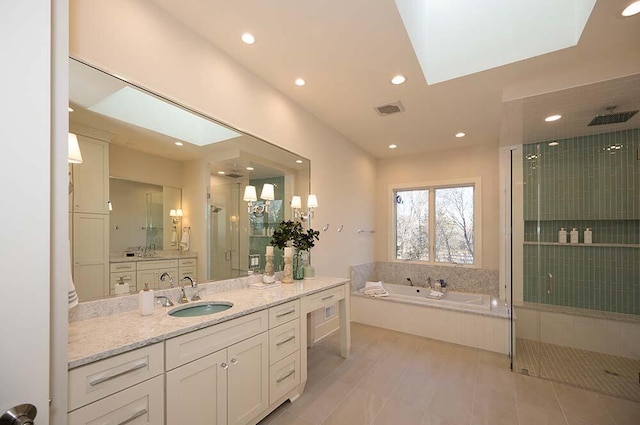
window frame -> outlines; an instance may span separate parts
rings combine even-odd
[[[472,268],[482,268],[482,186],[480,176],[472,178],[456,179],[438,181],[400,184],[393,184],[388,186],[389,212],[390,221],[388,225],[390,229],[387,255],[388,261],[392,262],[443,266],[447,267],[454,266]],[[435,261],[435,223],[436,217],[435,210],[435,194],[437,189],[461,187],[462,186],[474,186],[474,192],[474,262],[470,264],[464,264]],[[429,261],[396,259],[396,221],[395,194],[398,190],[402,191],[411,190],[429,190],[429,217],[428,221],[429,243]]]

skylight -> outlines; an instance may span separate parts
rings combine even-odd
[[[428,84],[435,84],[577,45],[596,0],[575,0],[569,1],[547,0],[486,0],[482,1],[472,0],[440,1],[436,0],[394,0]]]
[[[125,86],[87,109],[110,117],[119,120],[199,146],[203,146],[241,136],[240,134],[197,115],[130,87]]]

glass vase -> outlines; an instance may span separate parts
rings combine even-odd
[[[303,251],[296,251],[293,256],[293,280],[300,280],[304,279],[304,266]]]

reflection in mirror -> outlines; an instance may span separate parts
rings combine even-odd
[[[70,65],[70,132],[77,134],[84,163],[70,165],[69,219],[74,282],[80,299],[85,300],[137,292],[147,284],[152,288],[165,288],[187,276],[199,281],[218,280],[245,275],[249,272],[263,269],[265,251],[275,224],[291,216],[290,200],[293,195],[307,196],[309,188],[309,161],[269,143],[225,126],[147,91],[71,58]],[[245,186],[255,186],[257,197],[250,210],[244,196]],[[273,196],[266,196],[269,200],[260,199],[264,185],[273,185]]]

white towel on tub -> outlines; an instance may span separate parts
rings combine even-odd
[[[388,297],[389,295],[388,291],[385,290],[382,285],[382,282],[378,281],[379,282],[366,282],[365,287],[361,290],[363,294],[373,297]]]

